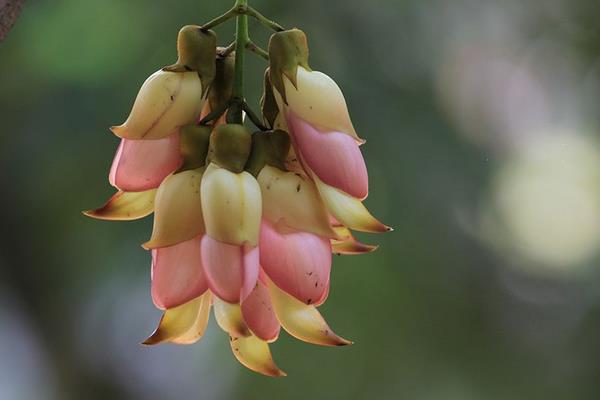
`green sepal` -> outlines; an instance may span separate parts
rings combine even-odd
[[[207,162],[213,162],[223,168],[235,173],[239,173],[243,171],[249,157],[252,145],[252,136],[249,130],[242,125],[238,124],[224,124],[215,127],[210,138],[209,152]]]
[[[232,95],[234,76],[235,56],[235,52],[233,51],[225,56],[218,55],[216,59],[216,74],[208,95],[208,100],[211,110],[215,110],[222,109],[229,101]]]
[[[183,158],[183,162],[180,168],[175,173],[196,169],[205,165],[207,156],[209,151],[209,146],[212,127],[200,125],[189,125],[181,127],[180,131],[180,152]]]
[[[270,80],[273,86],[280,94],[287,105],[283,76],[285,75],[296,88],[297,86],[297,70],[299,65],[311,72],[308,62],[309,53],[306,34],[298,29],[293,29],[275,33],[270,37],[269,46]]]
[[[267,165],[272,166],[281,170],[286,171],[285,162],[290,150],[290,138],[287,132],[280,130],[273,130],[269,131],[257,132],[252,135],[252,150],[245,169],[257,178],[262,169]]]
[[[265,72],[264,79],[264,83],[263,92],[262,96],[260,100],[260,104],[264,122],[268,127],[273,128],[277,117],[279,113],[278,106],[275,97],[273,93],[273,88],[270,79],[270,70],[268,67]]]
[[[202,97],[206,94],[212,83],[215,78],[216,72],[216,67],[215,63],[217,44],[217,37],[215,32],[211,30],[202,30],[199,26],[193,25],[185,25],[179,32],[177,42],[178,58],[176,63],[163,68],[163,70],[173,72],[184,72],[197,71],[202,84]]]

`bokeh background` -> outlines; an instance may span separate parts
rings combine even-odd
[[[408,399],[412,400],[597,399],[600,395],[600,29],[600,3],[595,0],[309,0],[297,1],[251,0],[251,4],[288,27],[299,26],[309,35],[312,67],[332,75],[344,90],[357,130],[369,140],[363,149],[370,170],[371,192],[367,206],[396,231],[382,236],[360,235],[366,241],[382,244],[374,255],[334,258],[331,296],[321,310],[335,330],[357,343],[346,348],[324,348],[301,343],[284,334],[272,348],[276,361],[290,375],[283,379],[266,378],[245,370],[230,353],[228,339],[213,321],[201,343],[185,347],[169,345],[148,348],[138,345],[153,329],[160,315],[149,298],[149,255],[138,246],[149,237],[151,219],[128,223],[99,222],[83,217],[79,211],[99,206],[112,192],[106,177],[118,141],[106,127],[123,122],[140,85],[151,72],[175,60],[175,37],[181,25],[204,22],[229,8],[229,1],[185,0],[170,2],[155,0],[29,0],[17,24],[0,47],[0,227],[0,399]],[[249,55],[247,92],[250,102],[258,102],[264,63]],[[232,25],[217,29],[223,45],[232,41]],[[264,45],[268,35],[252,21],[253,36]]]

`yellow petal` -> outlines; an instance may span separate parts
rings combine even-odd
[[[200,193],[200,185],[204,168],[194,169],[168,176],[161,184],[157,191],[155,201],[155,210],[153,230],[151,238],[143,247],[149,249],[170,246],[196,237],[204,232],[204,225]]]
[[[267,376],[278,377],[287,375],[284,371],[280,370],[274,362],[272,358],[268,343],[260,339],[253,335],[246,337],[230,337],[230,343],[233,353],[240,363],[252,370]]]
[[[93,218],[105,220],[123,220],[123,221],[139,219],[151,214],[154,210],[154,201],[156,189],[140,192],[127,192],[119,191],[111,197],[105,205],[95,210],[83,211],[85,215]]]
[[[324,237],[337,238],[336,234],[331,227],[326,209],[313,182],[309,179],[293,172],[285,172],[277,168],[266,165],[257,178],[262,191],[263,207],[263,217],[276,224],[281,223],[291,228],[316,234]]]
[[[239,304],[233,304],[222,301],[215,296],[214,299],[214,312],[218,325],[231,336],[236,337],[245,337],[251,334],[243,318],[241,308]]]
[[[351,229],[359,231],[379,233],[391,231],[391,228],[383,224],[371,215],[367,209],[360,200],[342,192],[342,191],[323,183],[318,178],[313,177],[323,200],[331,214],[341,223]]]
[[[285,106],[279,93],[274,89],[274,93],[280,110],[287,108],[306,121],[323,131],[335,131],[345,133],[353,137],[359,142],[364,142],[357,134],[352,124],[344,97],[339,87],[329,76],[317,71],[308,71],[302,67],[298,67],[297,76],[297,90],[288,78],[284,76],[284,82],[287,100],[287,106]]]
[[[153,345],[166,342],[171,342],[179,344],[190,344],[199,340],[203,335],[207,326],[211,302],[211,295],[209,290],[202,295],[180,306],[165,311],[154,333],[142,343],[146,345]]]
[[[375,251],[378,247],[377,245],[370,245],[362,243],[356,240],[348,228],[344,226],[337,226],[333,228],[339,236],[340,240],[331,240],[332,248],[332,253],[343,255],[350,255],[368,253]]]
[[[312,305],[308,305],[298,300],[277,287],[272,281],[268,281],[268,286],[274,310],[281,325],[287,332],[298,339],[311,343],[328,346],[340,346],[352,344],[352,342],[339,336],[332,331],[316,308]]]
[[[235,245],[248,244],[255,247],[258,242],[262,205],[260,188],[254,177],[247,172],[235,173],[211,163],[204,174],[201,185],[202,201],[202,210],[205,217],[206,233],[216,240]]]
[[[194,123],[200,113],[204,100],[202,96],[202,85],[197,71],[180,73],[160,70],[150,76],[143,84],[136,98],[130,114],[124,124],[110,128],[114,134],[120,137],[130,139],[158,139],[163,138],[174,132],[181,126]]]

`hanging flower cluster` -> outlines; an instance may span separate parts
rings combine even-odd
[[[383,232],[390,230],[371,215],[361,202],[368,196],[368,174],[359,146],[365,142],[356,135],[341,90],[330,77],[309,67],[306,37],[300,29],[285,30],[239,0],[233,10],[204,26],[184,26],[178,34],[178,62],[153,73],[142,85],[127,121],[110,129],[121,141],[110,170],[109,181],[118,191],[103,207],[85,214],[95,218],[109,220],[134,220],[154,213],[153,232],[143,247],[151,252],[151,294],[155,306],[165,311],[155,331],[143,344],[151,345],[166,342],[189,344],[198,341],[205,331],[212,307],[219,326],[229,334],[232,351],[239,361],[252,370],[271,376],[286,375],[274,364],[268,345],[277,339],[281,328],[300,340],[320,345],[339,346],[352,343],[334,333],[316,308],[326,300],[329,290],[332,254],[366,254],[377,247],[358,242],[350,231]],[[244,47],[268,59],[260,119],[249,107],[243,97],[243,61]],[[249,41],[247,34],[247,15],[276,30],[270,40],[268,53]],[[238,20],[237,40],[227,48],[217,47],[216,35],[210,28],[233,16]],[[253,133],[243,124],[246,115],[259,130]]]

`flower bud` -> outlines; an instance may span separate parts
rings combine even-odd
[[[281,130],[270,131],[258,132],[252,135],[252,149],[245,169],[256,177],[266,164],[285,171],[285,162],[290,150],[290,139],[288,134]]]
[[[223,107],[231,98],[232,89],[233,89],[235,57],[235,52],[231,52],[224,57],[220,55],[217,55],[216,62],[216,75],[208,94],[208,103],[212,111],[213,110],[217,110]]]
[[[251,134],[243,125],[235,124],[224,124],[216,127],[211,135],[210,142],[209,159],[219,166],[235,173],[239,173],[243,171],[251,150],[252,139]]]
[[[111,131],[117,136],[128,139],[160,139],[176,132],[181,126],[194,123],[200,113],[204,101],[202,96],[203,86],[196,71],[179,73],[160,70],[150,76],[143,84],[136,98],[130,114],[123,125],[111,127]]]
[[[207,30],[203,31],[199,26],[191,25],[186,25],[179,31],[177,41],[178,59],[176,63],[166,67],[162,70],[174,72],[184,72],[195,71],[200,78],[203,90],[202,95],[206,92],[215,78],[215,61],[217,45],[217,38],[215,32],[211,30]]]
[[[309,53],[306,35],[299,29],[288,30],[274,33],[271,37],[269,43],[269,52],[270,80],[275,89],[279,92],[285,103],[287,103],[286,91],[284,85],[284,76],[296,87],[296,78],[298,67],[301,66],[310,71],[308,57]]]
[[[177,172],[200,168],[205,165],[208,152],[210,137],[212,128],[208,126],[198,125],[186,125],[180,129],[180,152],[183,159],[182,165]]]
[[[201,185],[201,200],[207,235],[221,242],[237,245],[248,244],[254,246],[258,243],[262,204],[260,188],[254,177],[247,172],[234,173],[211,162],[204,174]]]

